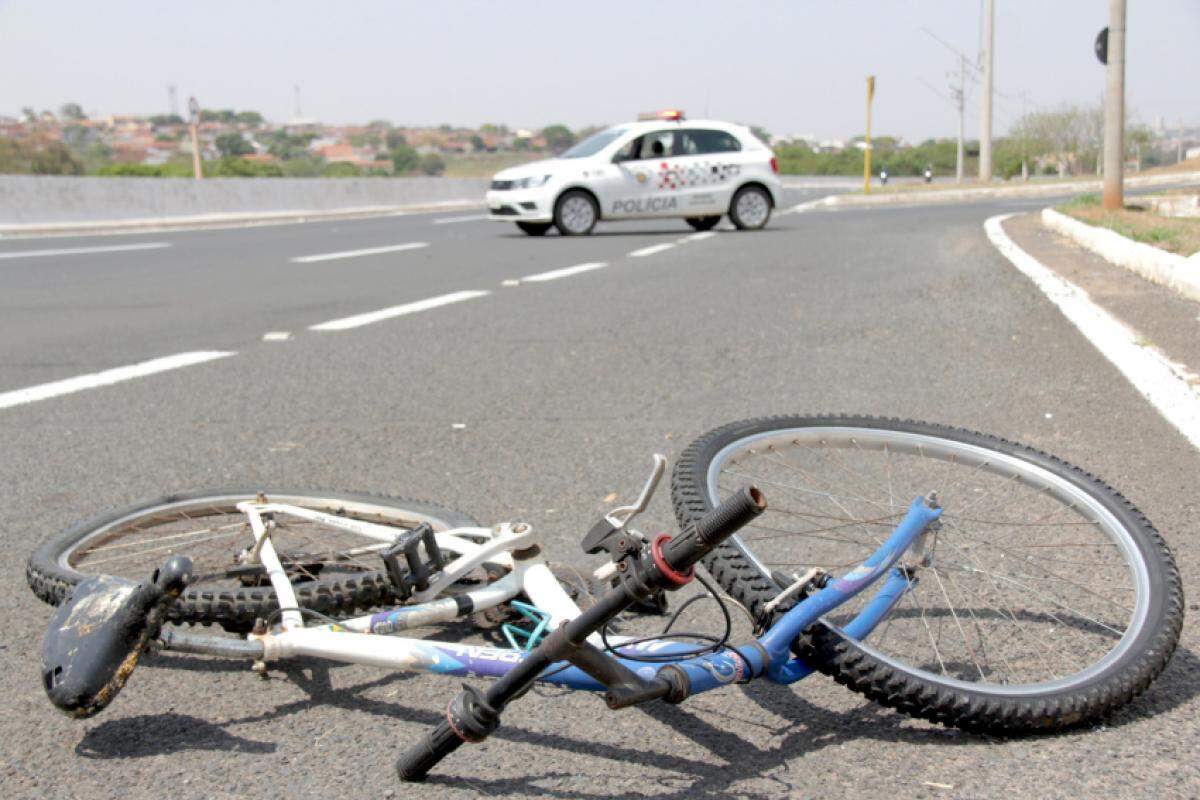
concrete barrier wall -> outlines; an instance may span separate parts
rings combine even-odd
[[[213,178],[200,181],[177,178],[99,177],[0,175],[0,225],[12,225],[174,217],[204,214],[309,211],[431,204],[450,201],[482,201],[488,184],[487,179],[422,177],[355,179],[289,178]]]

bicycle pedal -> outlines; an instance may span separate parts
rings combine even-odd
[[[392,545],[380,554],[394,590],[401,600],[407,600],[415,590],[422,591],[428,588],[430,577],[444,568],[446,563],[445,558],[436,540],[436,535],[429,523],[422,523],[416,527],[397,536]],[[400,565],[399,556],[403,556],[407,571]],[[425,558],[420,555],[423,546]]]

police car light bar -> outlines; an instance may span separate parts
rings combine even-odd
[[[667,109],[662,111],[642,113],[638,115],[638,121],[666,120],[671,121],[681,121],[685,118],[683,110],[678,109]]]

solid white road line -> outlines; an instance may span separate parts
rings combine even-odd
[[[395,317],[435,308],[488,295],[488,290],[466,290],[452,293],[406,304],[313,325],[308,328],[314,331],[342,331],[370,324]]]
[[[554,280],[606,267],[608,265],[604,262],[593,262],[527,276],[520,279],[522,281],[541,282]]]
[[[487,214],[477,214],[475,215],[467,215],[463,216],[439,218],[432,220],[433,224],[449,224],[489,219]]]
[[[664,243],[646,247],[630,252],[627,256],[634,257],[643,257],[655,254],[670,249],[675,246],[674,243]]]
[[[87,389],[94,388],[235,355],[235,352],[207,351],[195,351],[150,360],[140,363],[17,390],[0,394],[0,409],[38,401]]]
[[[169,242],[151,242],[125,245],[99,246],[6,252],[0,253],[0,259],[7,259],[27,257],[39,257],[84,254],[110,252],[131,251],[158,249],[172,247]]]
[[[713,231],[702,231],[683,237],[682,241],[686,242],[689,241],[699,241],[718,235]]]
[[[1150,403],[1196,447],[1200,450],[1200,395],[1187,381],[1187,371],[1153,348],[1145,346],[1142,336],[1092,301],[1084,290],[1053,272],[1016,245],[1002,229],[1001,222],[1014,214],[1003,214],[988,219],[984,225],[988,237],[1001,253],[1034,283],[1080,331],[1129,381]]]
[[[310,263],[396,252],[423,248],[429,245],[425,242],[412,242],[396,245],[339,252],[297,257],[290,259],[294,263]]]

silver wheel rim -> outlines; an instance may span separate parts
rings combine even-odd
[[[706,486],[711,502],[731,489],[730,477],[745,483],[755,478],[748,466],[752,458],[770,458],[802,448],[849,452],[854,451],[882,452],[889,461],[896,456],[916,457],[943,462],[949,474],[951,465],[969,467],[973,472],[1035,490],[1033,494],[1059,501],[1066,510],[1073,510],[1088,523],[1087,527],[1100,531],[1121,556],[1120,564],[1124,566],[1133,596],[1124,632],[1116,631],[1121,637],[1105,654],[1082,668],[1058,677],[1050,669],[1051,679],[1032,682],[988,682],[980,668],[980,680],[965,680],[940,672],[923,669],[872,644],[858,641],[858,647],[898,670],[916,674],[929,681],[980,693],[1010,696],[1030,695],[1073,688],[1100,674],[1127,652],[1147,619],[1150,602],[1150,577],[1136,542],[1123,524],[1098,500],[1069,481],[1037,465],[987,448],[929,435],[876,429],[829,426],[782,429],[745,437],[726,445],[709,463]],[[757,555],[748,544],[754,533],[745,531],[731,540],[765,576],[771,576],[771,565],[761,546]],[[788,499],[787,487],[770,484],[759,476],[759,484],[770,500],[773,488],[780,499]],[[953,518],[955,497],[943,497],[943,521]],[[1034,586],[1023,583],[1032,593],[1045,589],[1046,580],[1039,580]],[[880,637],[886,621],[872,635],[872,642],[885,643]],[[1065,637],[1055,643],[1059,651],[1072,643]],[[1020,628],[1017,614],[1009,607],[1014,627]],[[856,599],[861,602],[873,595],[870,588]],[[992,566],[990,561],[976,568],[981,574]],[[971,637],[968,631],[962,638],[969,651]],[[1005,583],[989,575],[989,582],[1007,587]],[[1054,565],[1056,569],[1072,569],[1067,562]],[[826,617],[825,622],[837,630],[839,624]],[[1027,562],[1009,561],[1025,569]],[[967,616],[957,613],[954,618],[960,622]],[[1014,549],[1009,540],[1001,540],[1010,549]],[[1061,627],[1069,631],[1073,625],[1064,623]],[[846,568],[830,570],[842,575]],[[1068,616],[1061,608],[1055,610],[1064,617]],[[1062,525],[1081,525],[1071,520]],[[923,605],[921,619],[927,622]],[[964,518],[955,525],[972,521]],[[1005,592],[997,588],[997,597]],[[1089,592],[1087,584],[1080,591]]]
[[[253,535],[244,516],[234,508],[238,502],[253,499],[252,495],[237,494],[201,497],[139,509],[94,529],[59,555],[57,562],[61,568],[85,575],[106,574],[141,580],[171,555],[184,554],[196,560],[196,574],[202,575],[214,568],[235,566],[229,561],[220,564],[221,557],[232,557],[239,549],[253,545]],[[399,531],[427,522],[438,532],[452,527],[436,516],[417,511],[364,501],[270,493],[269,500],[386,524],[396,525]],[[339,571],[372,572],[381,569],[382,563],[374,553],[386,547],[375,540],[339,530],[320,543],[328,546]],[[157,533],[144,538],[145,547],[139,547],[137,539],[122,538],[156,530],[160,527],[150,521],[157,520],[166,525],[178,523],[180,529]],[[210,521],[217,516],[226,517],[218,525]],[[280,548],[286,563],[286,545],[281,543]],[[294,535],[292,541],[303,541]],[[304,539],[312,536],[307,530]]]
[[[769,213],[769,205],[765,197],[759,191],[746,191],[739,196],[736,207],[738,219],[747,227],[755,228],[764,225]]]
[[[595,223],[595,210],[591,202],[585,197],[578,195],[573,195],[562,202],[560,213],[560,218],[564,227],[571,233],[582,233],[588,231]]]

